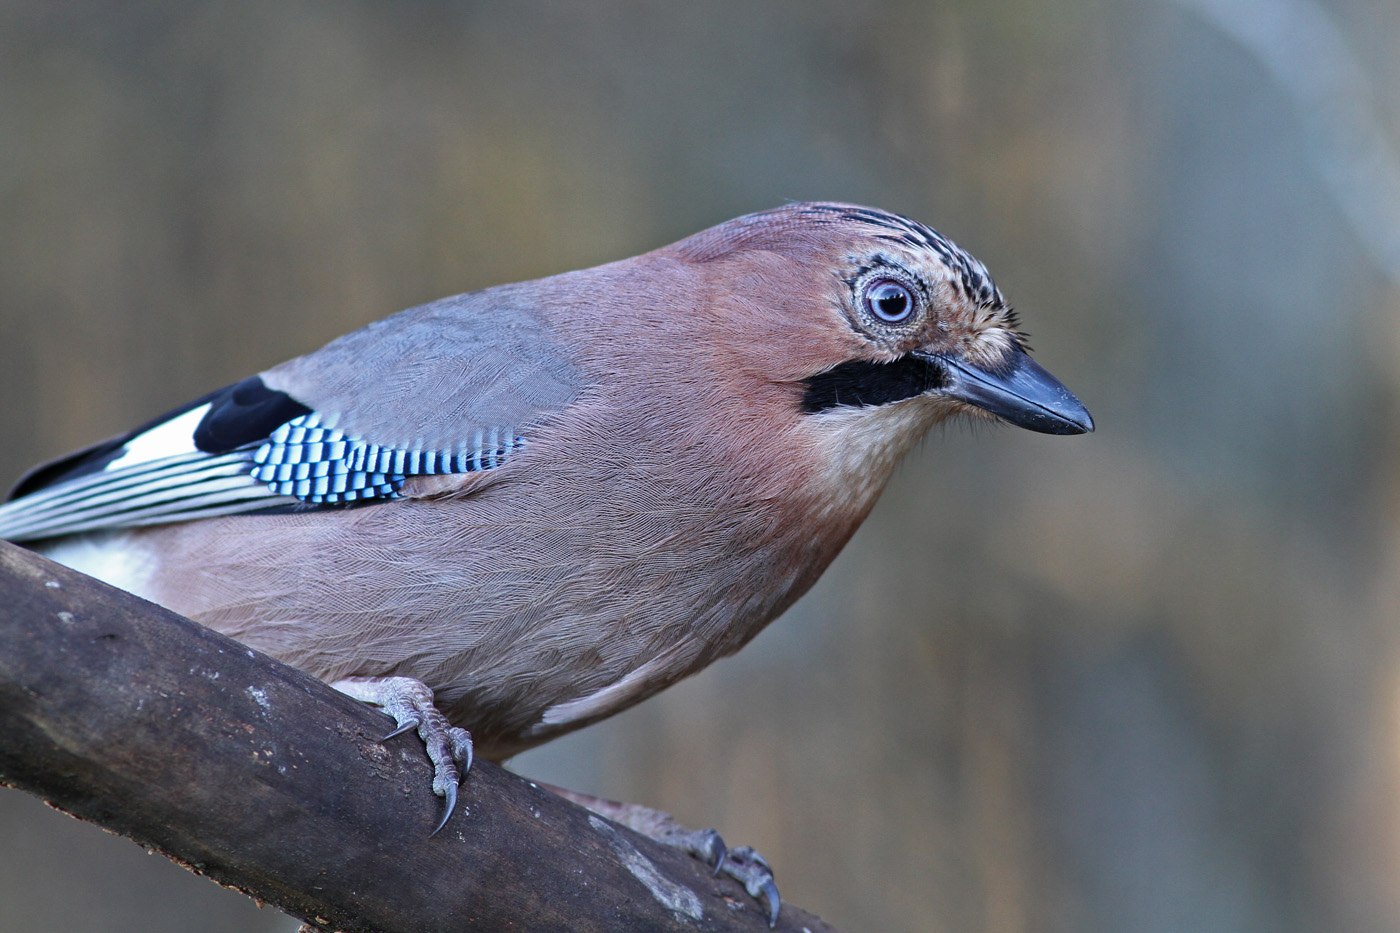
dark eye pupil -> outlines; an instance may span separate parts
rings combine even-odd
[[[870,305],[875,314],[883,320],[892,322],[901,320],[909,314],[912,306],[912,297],[906,288],[894,282],[883,282],[874,287],[869,294]]]

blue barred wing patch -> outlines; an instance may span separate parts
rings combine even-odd
[[[100,450],[100,463],[0,505],[0,540],[35,540],[104,529],[152,525],[239,514],[282,511],[290,508],[343,506],[400,499],[402,486],[410,476],[477,472],[493,469],[525,446],[525,440],[507,428],[474,431],[463,444],[452,450],[403,448],[366,442],[327,425],[314,413],[298,416],[274,429],[262,442],[252,442],[217,454],[196,449],[189,435],[189,422],[204,413],[198,407]]]
[[[406,448],[381,445],[356,438],[324,423],[319,413],[313,412],[295,418],[275,429],[253,454],[252,478],[265,483],[272,492],[313,504],[338,504],[399,497],[402,485],[409,476],[467,473],[493,469],[525,445],[525,440],[508,429],[496,428],[480,430],[453,450]]]

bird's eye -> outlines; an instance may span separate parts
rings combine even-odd
[[[909,289],[900,282],[890,279],[879,279],[872,282],[865,288],[864,299],[867,309],[877,320],[887,323],[898,323],[908,319],[913,312],[915,305],[914,297]]]

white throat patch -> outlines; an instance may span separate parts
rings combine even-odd
[[[838,407],[809,416],[805,420],[808,429],[819,436],[817,443],[824,456],[826,479],[833,489],[842,489],[853,500],[871,500],[882,490],[899,458],[921,438],[938,419],[943,407],[937,399],[921,396],[884,405],[861,407]]]

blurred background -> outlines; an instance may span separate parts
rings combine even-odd
[[[637,709],[514,761],[516,771],[587,791],[662,807],[769,856],[785,897],[852,931],[1363,931],[1400,929],[1400,457],[1395,429],[1400,367],[1400,5],[1372,0],[939,0],[646,3],[69,3],[5,0],[0,26],[0,477],[115,432],[397,309],[453,293],[622,258],[783,199],[851,199],[906,213],[940,228],[987,263],[1031,330],[1038,357],[1093,409],[1099,432],[1078,440],[956,427],[933,437],[905,463],[870,520],[812,594],[741,653]],[[0,792],[0,930],[209,931],[293,931],[296,923],[13,791]]]

